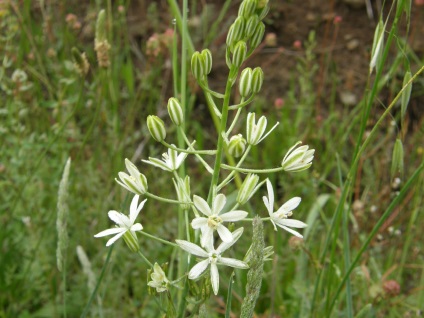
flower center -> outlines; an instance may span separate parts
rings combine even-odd
[[[220,223],[222,223],[222,219],[217,215],[211,215],[213,216],[209,216],[208,221],[208,226],[214,229],[218,229],[217,228]]]
[[[292,216],[293,215],[292,211],[288,211],[290,212],[281,212],[276,215],[277,218],[282,219],[286,219]]]
[[[219,254],[215,252],[211,252],[209,255],[209,263],[214,263],[215,265],[220,258],[220,254]]]

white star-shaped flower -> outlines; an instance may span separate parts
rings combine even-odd
[[[188,154],[189,153],[180,153],[179,155],[177,151],[172,149],[168,149],[168,152],[162,154],[162,160],[155,158],[149,157],[149,160],[141,160],[146,163],[170,172],[177,170],[184,161]]]
[[[213,238],[207,241],[203,248],[193,243],[183,240],[176,240],[176,243],[184,250],[193,255],[200,257],[205,259],[195,265],[190,271],[188,275],[188,278],[193,280],[198,278],[209,266],[210,268],[211,283],[215,295],[217,295],[219,288],[219,274],[217,265],[226,265],[235,268],[246,269],[250,267],[245,262],[231,258],[222,257],[221,254],[233,245],[240,237],[243,232],[243,228],[239,228],[231,234],[232,238],[231,242],[222,242],[217,249],[214,249],[213,244]]]
[[[166,275],[161,267],[156,263],[155,263],[153,267],[153,273],[151,274],[151,278],[152,280],[148,282],[148,286],[155,288],[158,293],[163,292],[168,290],[169,281],[166,276]]]
[[[235,222],[244,219],[248,214],[247,212],[238,210],[232,211],[222,214],[220,214],[226,203],[226,197],[222,194],[218,194],[212,202],[212,208],[210,208],[207,202],[201,197],[194,195],[193,198],[194,207],[207,217],[196,217],[191,224],[194,229],[201,229],[202,235],[201,242],[201,246],[205,246],[206,243],[212,239],[214,230],[216,230],[223,242],[231,242],[233,238],[230,231],[221,223],[226,222]]]
[[[116,223],[117,227],[105,230],[93,236],[96,237],[101,237],[116,234],[116,235],[107,241],[106,246],[111,245],[128,231],[130,232],[132,236],[136,238],[135,232],[144,229],[140,223],[134,223],[139,213],[147,200],[147,198],[138,205],[139,195],[135,195],[131,203],[130,208],[130,212],[129,217],[120,212],[112,210],[108,212],[108,215],[111,220]]]
[[[303,228],[308,225],[298,220],[290,219],[288,218],[293,215],[292,211],[299,205],[301,201],[301,197],[295,197],[291,199],[284,204],[274,213],[274,193],[273,188],[271,183],[268,178],[267,182],[268,197],[264,196],[263,200],[269,214],[275,230],[277,230],[276,226],[278,226],[298,237],[303,238],[303,236],[296,231],[289,228],[290,227],[299,228]]]

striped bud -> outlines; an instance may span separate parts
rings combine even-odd
[[[257,190],[257,185],[259,180],[259,176],[255,174],[249,174],[245,179],[238,193],[237,200],[238,204],[245,204]]]
[[[259,119],[257,123],[255,123],[255,113],[249,113],[247,117],[247,132],[246,134],[247,138],[247,142],[251,145],[257,145],[261,140],[261,138],[265,131],[267,124],[267,120],[265,116],[263,116]]]
[[[205,73],[206,75],[210,73],[212,68],[212,57],[211,53],[209,49],[206,49],[202,50],[201,54],[203,58],[205,67]]]
[[[149,131],[151,135],[156,141],[160,142],[164,140],[166,136],[166,131],[164,123],[158,116],[153,115],[149,115],[147,118],[147,126]]]
[[[230,28],[230,30],[227,36],[227,41],[226,43],[233,53],[234,46],[236,43],[244,38],[246,21],[242,16],[239,16],[235,21]]]
[[[243,17],[247,19],[248,18],[252,15],[253,15],[257,7],[258,0],[245,0],[240,4],[238,15]]]
[[[241,66],[244,61],[246,57],[246,53],[247,49],[246,43],[243,41],[239,41],[235,46],[233,55],[232,60],[233,65],[238,68],[239,67]]]
[[[255,31],[252,36],[250,40],[250,44],[251,50],[253,50],[257,48],[262,41],[265,31],[265,27],[264,23],[261,22],[257,24]]]
[[[228,150],[231,155],[237,158],[241,156],[244,152],[246,147],[246,141],[241,134],[237,134],[239,135],[232,136],[230,139],[228,146]]]
[[[266,6],[268,5],[269,0],[258,0],[257,7],[257,9],[262,9]]]
[[[252,69],[250,68],[245,68],[241,73],[240,77],[239,88],[240,95],[245,98],[249,96],[251,94],[252,90]]]
[[[134,231],[126,231],[123,236],[125,242],[132,252],[138,252],[140,248],[136,234]]]
[[[181,106],[179,102],[176,98],[173,97],[168,100],[167,109],[168,109],[168,113],[172,121],[175,125],[180,126],[184,121],[183,111]]]
[[[259,20],[263,20],[269,12],[270,11],[270,7],[267,3],[265,6],[261,8],[262,9],[258,12],[259,18]],[[259,5],[258,8],[260,8]]]
[[[264,74],[261,68],[259,67],[257,67],[253,70],[252,75],[252,91],[254,94],[258,93],[261,89],[263,83],[264,75]]]
[[[255,33],[256,28],[260,21],[257,15],[255,14],[254,14],[247,20],[245,33],[246,37],[250,37],[249,38]]]
[[[204,58],[201,54],[201,53],[197,51],[193,53],[191,61],[191,69],[194,76],[198,81],[203,79],[203,78],[205,75],[205,65]]]

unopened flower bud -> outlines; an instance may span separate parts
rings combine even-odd
[[[237,200],[238,204],[244,204],[249,200],[256,191],[258,189],[257,185],[259,180],[259,176],[255,174],[249,174],[245,179],[238,193]]]
[[[266,16],[270,10],[270,7],[267,3],[265,6],[260,9],[258,13],[259,17],[259,20],[263,20]],[[258,10],[260,8],[259,4],[258,6]]]
[[[158,116],[153,115],[149,115],[147,118],[147,126],[149,131],[151,135],[156,141],[160,142],[164,140],[166,136],[166,131],[164,123]]]
[[[90,66],[85,53],[81,53],[76,47],[73,47],[72,50],[71,50],[74,62],[74,65],[79,74],[84,77],[88,72]]]
[[[231,155],[237,158],[241,156],[244,152],[246,147],[246,141],[241,134],[237,134],[239,135],[232,136],[230,139],[228,146],[228,150]]]
[[[210,73],[212,68],[212,57],[211,53],[209,49],[206,49],[202,50],[201,54],[203,57],[205,68],[205,73],[206,75]]]
[[[266,6],[268,5],[269,0],[258,0],[257,9],[262,9]]]
[[[148,282],[148,286],[156,289],[156,292],[160,293],[168,290],[169,282],[164,271],[163,270],[156,262],[153,267],[153,273],[149,273],[152,280]]]
[[[183,181],[181,178],[178,178],[176,182],[174,178],[173,181],[176,191],[179,203],[180,201],[181,203],[181,208],[185,210],[189,209],[191,207],[190,203],[191,201],[190,194],[190,180],[189,176],[186,176]]]
[[[179,126],[184,122],[184,118],[182,108],[179,102],[176,98],[173,97],[168,100],[167,109],[168,109],[168,113],[172,121],[175,125]]]
[[[245,33],[246,37],[251,37],[255,32],[256,28],[260,21],[259,20],[258,16],[255,14],[254,14],[247,20]]]
[[[137,195],[142,195],[146,193],[148,189],[147,178],[141,173],[140,173],[136,166],[129,160],[125,158],[125,164],[127,169],[130,174],[130,176],[124,172],[119,172],[118,175],[120,180],[116,179],[117,183],[129,191]]]
[[[267,120],[265,116],[263,116],[259,119],[257,125],[255,122],[255,113],[249,113],[247,117],[247,133],[246,135],[248,144],[253,145],[257,145],[261,140],[261,138],[265,131],[267,124]]]
[[[246,20],[241,16],[239,16],[232,25],[228,33],[226,43],[227,45],[231,50],[233,52],[234,45],[244,37]]]
[[[247,49],[246,43],[243,41],[239,41],[235,46],[233,55],[232,60],[233,65],[238,68],[239,67],[241,66],[244,61],[246,57],[246,53]]]
[[[248,18],[252,15],[253,15],[257,7],[258,0],[245,0],[240,4],[238,15],[241,16],[242,16],[247,19]]]
[[[262,41],[265,31],[265,26],[263,22],[259,22],[256,27],[255,31],[252,36],[250,40],[251,51],[253,49],[256,49]]]
[[[245,68],[241,73],[240,77],[239,86],[239,91],[241,96],[245,98],[249,96],[251,94],[252,90],[252,69],[250,68]]]
[[[261,89],[263,83],[264,75],[264,74],[261,68],[259,67],[257,67],[253,70],[252,75],[252,91],[254,94],[258,93]]]
[[[201,54],[201,53],[197,51],[193,53],[191,61],[191,69],[194,76],[198,81],[202,80],[205,75],[205,70],[206,72],[204,58]]]
[[[312,165],[312,161],[314,157],[315,150],[313,149],[308,150],[309,146],[308,145],[302,146],[296,149],[295,148],[302,142],[298,142],[291,148],[289,150],[283,159],[282,166],[285,171],[295,172],[302,171],[308,169]]]

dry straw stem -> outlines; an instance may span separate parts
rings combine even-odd
[[[56,227],[58,234],[58,239],[56,256],[57,260],[57,266],[59,271],[62,271],[63,266],[64,262],[64,255],[68,246],[67,220],[68,216],[68,207],[67,203],[68,191],[68,183],[71,160],[72,159],[68,158],[63,173],[62,178],[60,182],[58,194],[57,213]]]
[[[263,275],[264,253],[265,245],[264,241],[263,224],[262,220],[257,215],[253,221],[253,231],[252,246],[250,254],[248,257],[247,261],[250,265],[250,269],[247,275],[246,294],[241,307],[241,318],[249,318],[253,317],[254,312],[254,308],[260,293],[261,284]]]

